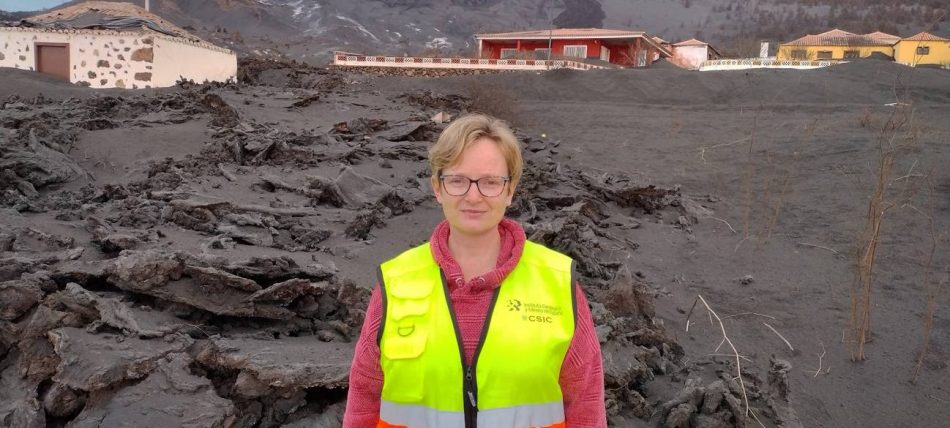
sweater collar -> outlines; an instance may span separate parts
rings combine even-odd
[[[499,223],[498,230],[501,240],[501,246],[495,268],[491,271],[470,279],[466,285],[461,268],[449,249],[448,242],[450,231],[449,223],[444,220],[436,227],[430,238],[430,244],[432,255],[444,273],[448,282],[449,289],[454,290],[462,287],[469,288],[473,291],[497,288],[518,263],[522,254],[526,239],[525,233],[520,224],[515,221],[505,218]]]

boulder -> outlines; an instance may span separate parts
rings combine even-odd
[[[53,380],[74,389],[88,391],[102,389],[124,381],[140,379],[149,375],[157,366],[159,360],[170,353],[185,351],[193,342],[189,337],[181,335],[170,335],[162,339],[144,340],[136,338],[109,334],[93,334],[81,329],[66,327],[48,332],[49,339],[61,361]]]
[[[352,344],[332,342],[324,342],[313,336],[281,338],[281,340],[211,338],[211,345],[199,354],[198,359],[201,363],[209,367],[246,372],[254,377],[256,381],[273,389],[288,389],[299,390],[317,387],[327,389],[341,389],[346,387],[353,354]]]
[[[19,318],[39,303],[43,297],[43,293],[39,285],[32,281],[14,280],[0,283],[0,319],[9,321],[13,321]]]
[[[189,358],[184,354],[177,353],[162,357],[156,361],[156,370],[142,381],[131,386],[121,389],[112,396],[91,397],[84,409],[70,425],[77,428],[115,426],[184,427],[192,428],[217,427],[233,427],[235,409],[233,403],[217,395],[210,380],[190,374],[188,370]]]

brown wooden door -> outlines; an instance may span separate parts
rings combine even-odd
[[[70,80],[69,61],[69,49],[68,44],[42,44],[38,43],[35,48],[36,54],[37,71],[57,77],[68,81]]]

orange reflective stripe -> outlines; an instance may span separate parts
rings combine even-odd
[[[557,423],[541,427],[530,427],[533,428],[566,428],[566,423],[564,422],[559,422]]]
[[[379,419],[376,425],[376,428],[409,428],[405,425],[398,425],[387,423],[388,422]]]

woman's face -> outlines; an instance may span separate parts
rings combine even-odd
[[[488,138],[480,138],[462,153],[461,157],[456,163],[441,170],[441,176],[462,176],[471,179],[472,183],[465,194],[458,196],[451,195],[442,187],[438,177],[432,177],[432,184],[435,196],[441,206],[453,233],[476,235],[493,232],[504,216],[506,208],[512,202],[514,188],[506,182],[500,195],[492,197],[483,196],[473,181],[488,177],[505,177],[509,175],[505,158],[495,142]],[[488,190],[483,183],[482,190]]]

